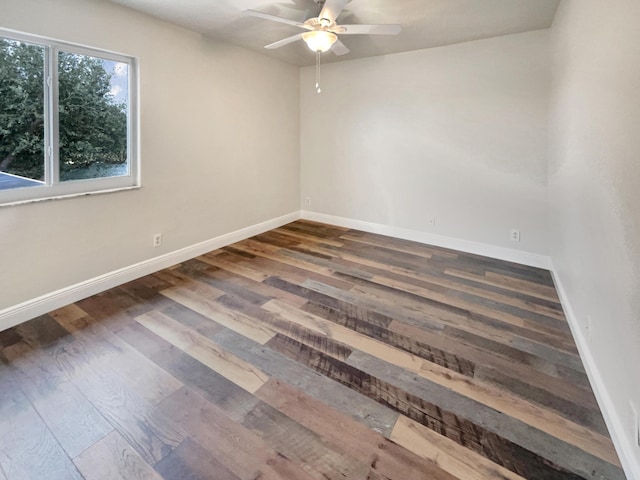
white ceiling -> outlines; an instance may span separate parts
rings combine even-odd
[[[341,40],[352,52],[339,58],[330,52],[323,55],[323,62],[339,61],[459,43],[472,40],[547,28],[551,25],[560,0],[351,0],[338,18],[338,24],[365,23],[372,24],[393,23],[402,24],[402,32],[397,36],[342,36]],[[245,15],[243,10],[252,9],[302,22],[306,19],[318,15],[320,7],[312,0],[111,0],[118,3],[160,18],[210,37],[223,40],[299,66],[315,64],[314,54],[300,41],[275,50],[264,50],[265,45],[301,32],[299,28]]]

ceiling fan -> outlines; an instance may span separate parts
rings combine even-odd
[[[383,25],[367,25],[363,24],[347,25],[337,25],[336,20],[345,7],[349,0],[313,0],[322,7],[319,15],[308,19],[302,23],[289,19],[268,14],[254,10],[246,10],[246,13],[253,16],[291,25],[307,30],[307,32],[300,33],[265,46],[266,49],[276,49],[302,39],[314,53],[323,53],[331,50],[334,54],[340,56],[348,54],[350,50],[338,39],[338,35],[357,35],[361,34],[380,35],[397,35],[401,30],[401,26],[389,24]]]

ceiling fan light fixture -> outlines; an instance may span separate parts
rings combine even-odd
[[[302,34],[303,39],[311,51],[324,53],[330,49],[337,40],[337,35],[328,31],[320,30],[314,30]]]

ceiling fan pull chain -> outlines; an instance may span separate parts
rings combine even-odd
[[[316,86],[315,84],[316,89],[316,93],[320,94],[321,93],[320,80],[320,55],[321,55],[320,51],[317,51],[316,54]]]

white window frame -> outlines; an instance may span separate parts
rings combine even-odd
[[[138,62],[135,57],[90,47],[0,28],[0,36],[6,39],[24,42],[44,47],[45,51],[44,74],[44,109],[45,127],[44,163],[45,179],[42,186],[37,186],[0,190],[0,207],[45,200],[133,189],[140,187],[138,90]],[[92,179],[70,180],[59,183],[59,155],[58,80],[58,51],[74,53],[127,64],[128,68],[127,147],[128,175]]]

